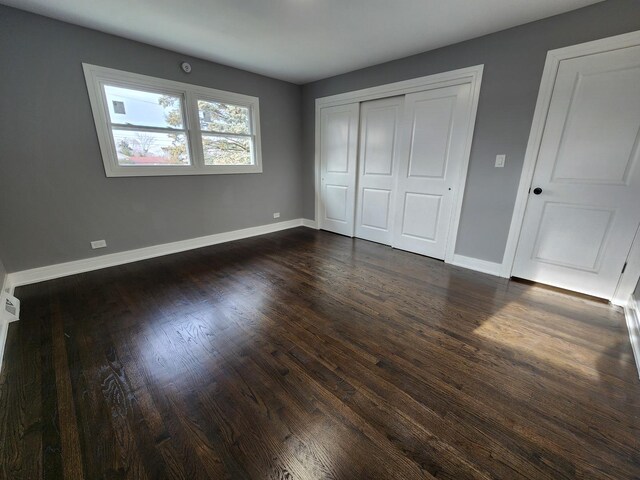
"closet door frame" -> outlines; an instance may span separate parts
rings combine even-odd
[[[474,129],[484,65],[478,65],[470,67],[436,74],[359,90],[348,92],[316,99],[315,122],[315,222],[307,225],[318,228],[321,197],[320,146],[320,113],[322,108],[379,99],[439,88],[470,83],[472,100],[465,144],[463,162],[456,188],[454,192],[453,212],[449,224],[448,243],[446,247],[445,258],[445,263],[454,263],[455,247],[460,219]]]

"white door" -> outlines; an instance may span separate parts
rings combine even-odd
[[[397,181],[394,234],[394,247],[444,260],[450,223],[452,219],[456,187],[463,167],[472,100],[470,84],[448,87],[405,95],[404,115]]]
[[[352,237],[354,232],[355,187],[356,183],[359,112],[359,103],[353,104],[322,108],[320,114],[320,153],[321,175],[321,190],[319,220],[319,228]]]
[[[638,164],[640,136],[640,47],[633,47],[562,60],[557,74],[517,250],[512,275],[609,299],[613,295],[640,220],[640,168]]]
[[[390,245],[392,241],[392,228],[394,189],[399,129],[402,111],[403,97],[401,96],[361,103],[360,120],[359,151],[355,235],[360,238]]]

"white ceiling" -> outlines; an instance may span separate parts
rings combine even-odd
[[[592,4],[602,0],[54,0],[0,0],[4,4],[213,61],[296,83],[305,83],[462,41]]]

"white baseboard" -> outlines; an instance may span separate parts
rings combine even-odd
[[[148,247],[79,260],[16,272],[9,274],[9,282],[12,288],[76,274],[110,267],[194,249],[270,233],[301,226],[310,226],[305,223],[310,222],[299,218],[292,220],[211,235]]]
[[[464,256],[455,254],[453,258],[452,264],[461,267],[496,276],[503,277],[503,266],[502,264]]]
[[[626,321],[629,333],[630,343],[631,343],[638,373],[640,379],[640,306],[635,298],[631,295],[624,308]]]
[[[4,318],[0,315],[0,370],[1,372],[4,351],[7,337],[9,322]]]
[[[318,223],[314,220],[306,219],[302,219],[302,225],[306,227],[314,229],[318,229]]]
[[[5,307],[5,303],[7,298],[7,294],[4,289],[7,285],[6,277],[4,282],[0,291],[0,368],[1,370],[4,351],[7,338],[9,324],[13,321],[19,319],[8,312]],[[12,299],[13,302],[17,299]]]

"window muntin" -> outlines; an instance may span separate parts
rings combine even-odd
[[[107,176],[128,176],[239,173],[258,173],[262,171],[260,147],[258,98],[253,97],[84,64],[85,74]]]

